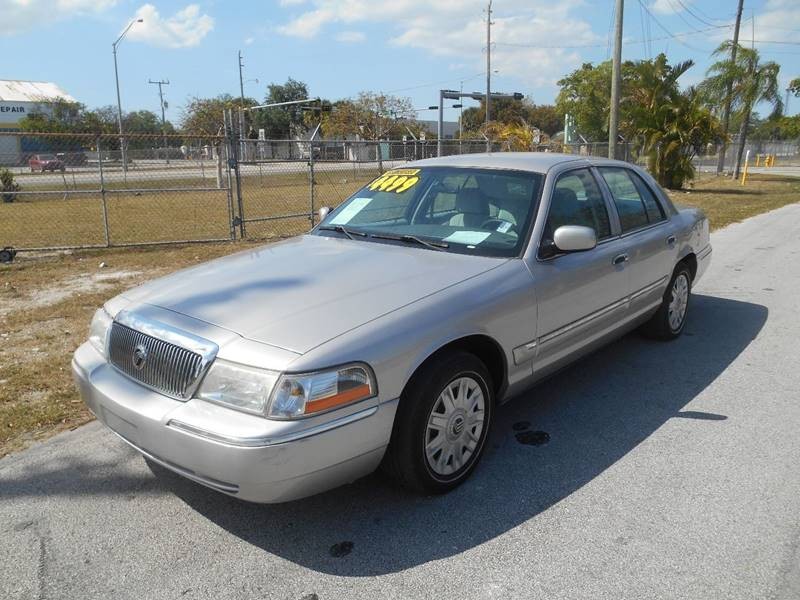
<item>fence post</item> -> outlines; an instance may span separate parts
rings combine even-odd
[[[222,155],[221,157],[222,144],[218,142],[216,149],[216,185],[218,189],[223,189],[222,178]],[[213,145],[212,147],[212,153],[213,151]]]
[[[226,120],[227,124],[226,130],[228,133],[228,168],[232,170],[236,185],[236,189],[239,226],[240,230],[240,236],[244,239],[246,235],[245,219],[243,205],[243,201],[241,185],[241,177],[238,151],[239,149],[238,144],[239,140],[236,139],[236,129],[233,120],[233,116],[232,109],[226,109],[223,114],[227,116]]]
[[[314,151],[313,142],[310,142],[309,163],[308,161],[310,182],[309,185],[310,217],[311,227],[315,227],[315,187],[314,164]]]
[[[103,159],[100,139],[99,135],[96,139],[96,145],[98,156],[99,177],[104,229],[105,246],[110,248],[110,237],[108,217],[107,202],[104,180]]]

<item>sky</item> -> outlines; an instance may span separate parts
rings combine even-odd
[[[409,97],[419,110],[437,104],[439,88],[485,91],[486,0],[220,0],[192,1],[179,0],[0,0],[0,78],[54,82],[89,107],[116,104],[112,43],[132,19],[139,18],[119,45],[118,56],[123,110],[159,110],[158,88],[147,80],[170,80],[164,88],[169,105],[166,118],[178,122],[187,98],[239,93],[238,52],[243,52],[245,94],[263,100],[268,82],[284,82],[288,77],[307,82],[311,95],[332,99],[353,97],[365,89]],[[521,92],[538,104],[554,102],[559,78],[583,64],[610,58],[615,0],[494,0],[492,18],[492,91]],[[672,63],[692,58],[697,64],[681,79],[684,86],[702,81],[714,47],[731,35],[737,0],[629,0],[625,3],[623,59],[642,59],[665,52]],[[741,43],[754,42],[765,59],[781,63],[781,87],[800,74],[800,0],[745,0]],[[790,99],[789,114],[800,114],[800,98]],[[435,119],[435,111],[420,110],[418,119]],[[448,108],[444,118],[456,121],[458,109]]]

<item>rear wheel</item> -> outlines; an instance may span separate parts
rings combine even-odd
[[[489,373],[484,364],[474,355],[464,352],[455,352],[425,366],[418,372],[402,394],[390,445],[383,466],[401,485],[420,492],[439,494],[448,492],[464,482],[474,470],[482,455],[492,419],[494,396]]]
[[[670,340],[677,338],[682,333],[687,317],[691,292],[691,273],[687,265],[680,263],[675,270],[663,297],[662,302],[658,310],[648,322],[641,329],[644,334],[655,339]]]

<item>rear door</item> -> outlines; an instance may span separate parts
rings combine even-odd
[[[642,178],[630,168],[615,166],[598,166],[598,171],[611,196],[619,219],[622,237],[626,242],[630,265],[630,316],[634,317],[653,308],[660,303],[675,264],[675,238],[665,211],[653,192]]]
[[[629,286],[627,263],[625,259],[627,241],[619,239],[618,227],[592,169],[587,167],[565,171],[557,176],[550,195],[547,216],[541,231],[537,255],[529,259],[538,303],[537,334],[534,367],[534,374],[549,371],[566,361],[570,355],[616,328],[626,317]],[[563,225],[583,225],[595,229],[599,244],[592,250],[581,252],[548,254],[544,251],[557,228]]]

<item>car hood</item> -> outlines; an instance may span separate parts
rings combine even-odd
[[[343,333],[431,294],[501,265],[508,259],[464,255],[430,250],[423,248],[322,236],[305,235],[281,242],[215,260],[147,283],[122,294],[133,311],[137,302],[158,306],[232,331],[246,338],[296,352],[303,353]]]

